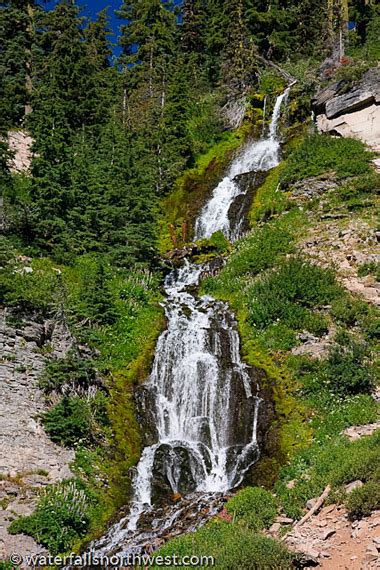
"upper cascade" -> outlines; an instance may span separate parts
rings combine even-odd
[[[240,223],[236,228],[231,228],[231,223],[229,219],[229,210],[235,199],[244,192],[234,180],[239,175],[254,171],[266,171],[278,165],[279,161],[280,143],[277,134],[282,104],[286,101],[290,88],[289,86],[276,100],[269,129],[268,137],[248,144],[233,161],[226,175],[214,190],[211,198],[204,206],[195,224],[194,241],[211,237],[213,233],[221,230],[230,241],[238,240]]]

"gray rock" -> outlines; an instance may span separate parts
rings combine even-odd
[[[276,523],[285,524],[291,524],[295,521],[293,519],[285,516],[279,515],[281,516],[276,517],[275,521]]]
[[[335,534],[337,532],[334,529],[330,528],[325,530],[322,536],[322,540],[326,540]]]
[[[309,499],[306,503],[306,508],[309,510],[313,508],[317,501],[317,498],[311,498],[313,499]]]
[[[281,524],[277,522],[275,523],[273,523],[269,529],[269,533],[270,532],[274,534],[275,534],[279,532],[281,528]]]
[[[349,494],[354,490],[360,488],[364,485],[362,481],[361,480],[357,480],[345,485],[345,490],[347,494]]]
[[[377,68],[372,68],[365,73],[361,81],[356,85],[350,88],[346,81],[341,81],[330,85],[317,93],[313,100],[313,107],[316,115],[320,115],[325,114],[328,120],[344,114],[353,112],[373,104],[380,104],[380,70]]]
[[[343,95],[334,97],[334,98],[326,102],[326,116],[329,120],[343,114],[350,113],[371,105],[375,100],[375,95],[373,92],[365,90],[365,87],[358,87],[358,88]]]

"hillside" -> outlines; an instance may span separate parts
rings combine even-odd
[[[249,1],[120,2],[120,58],[113,57],[106,9],[94,21],[82,18],[75,2],[61,0],[52,10],[36,1],[8,1],[1,4],[0,156],[1,162],[1,277],[0,528],[0,570],[28,566],[25,556],[90,552],[121,556],[132,552],[185,557],[213,556],[216,568],[377,568],[380,561],[379,387],[378,383],[379,247],[380,120],[379,7],[372,2],[257,2]]]

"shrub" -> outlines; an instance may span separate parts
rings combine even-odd
[[[79,443],[90,443],[94,441],[94,419],[90,402],[81,398],[64,396],[59,403],[46,412],[42,414],[42,422],[46,431],[53,442],[66,446],[71,447]]]
[[[32,272],[26,273],[24,267],[13,267],[9,264],[2,272],[0,291],[1,300],[9,307],[14,308],[23,313],[29,313],[38,312],[45,316],[49,316],[59,297],[61,285],[58,275],[52,271],[50,262],[40,259],[38,263],[33,263]]]
[[[81,358],[75,351],[71,350],[65,358],[51,360],[47,363],[43,373],[39,380],[39,386],[46,394],[50,394],[52,391],[62,394],[68,391],[76,393],[87,392],[92,385],[96,384],[97,376],[96,370],[92,361]]]
[[[372,275],[375,276],[376,280],[380,282],[380,263],[378,262],[368,262],[370,263],[365,263],[359,266],[358,271],[358,275],[361,277],[368,275]]]
[[[354,325],[363,317],[369,313],[368,304],[363,301],[346,297],[341,298],[337,299],[332,303],[331,314],[337,322],[350,326]]]
[[[348,347],[336,345],[332,348],[324,366],[325,384],[329,385],[334,392],[343,395],[351,395],[361,393],[369,393],[373,387],[374,381],[374,373],[372,367],[367,361],[368,354],[366,344],[351,341]]]
[[[291,258],[282,262],[277,270],[266,275],[252,286],[248,293],[251,303],[249,315],[250,322],[255,326],[263,329],[275,322],[282,322],[292,329],[297,330],[307,327],[321,332],[326,327],[323,323],[323,317],[312,314],[309,309],[330,303],[333,299],[342,295],[342,290],[336,282],[335,277],[332,271],[320,268],[298,258]]]
[[[224,521],[214,521],[199,529],[194,533],[190,533],[171,541],[160,549],[157,554],[163,556],[171,556],[175,554],[180,557],[187,556],[210,556],[214,557],[216,568],[228,570],[235,568],[243,568],[247,570],[256,570],[260,568],[275,568],[279,570],[291,569],[293,556],[282,543],[254,533],[243,525],[228,523]]]
[[[89,513],[91,502],[83,487],[76,481],[70,480],[47,488],[34,513],[26,517],[21,517],[12,522],[9,528],[11,534],[23,533],[33,537],[39,543],[47,547],[51,554],[55,555],[69,550],[77,539],[86,533],[89,523]]]
[[[232,514],[237,521],[241,521],[254,531],[258,531],[271,525],[277,513],[276,501],[272,494],[264,489],[257,487],[247,487],[236,494],[233,498],[229,500],[226,506],[227,510]]]
[[[363,487],[355,489],[350,493],[346,501],[346,505],[351,518],[361,518],[364,516],[369,516],[371,512],[380,508],[380,481],[370,481],[365,483]]]
[[[329,171],[334,171],[338,178],[363,175],[371,172],[369,162],[371,155],[366,149],[363,143],[355,139],[343,138],[334,138],[327,135],[322,135],[316,134],[306,138],[303,142],[290,156],[282,173],[281,184],[285,187],[297,181],[313,176],[317,176]]]

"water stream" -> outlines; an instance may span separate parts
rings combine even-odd
[[[165,282],[167,327],[158,340],[152,372],[143,389],[142,404],[154,418],[156,443],[144,449],[134,477],[133,488],[134,492],[130,510],[103,538],[90,546],[98,554],[125,554],[166,533],[192,504],[194,525],[201,523],[200,512],[217,510],[217,499],[242,482],[247,471],[259,457],[257,438],[257,425],[261,402],[256,372],[242,361],[240,355],[240,342],[236,322],[227,305],[208,296],[198,297],[197,286],[208,267],[193,264],[186,260],[181,267],[173,270],[167,277]],[[229,211],[235,199],[245,191],[235,178],[244,173],[269,170],[278,164],[280,148],[277,131],[281,107],[288,94],[287,89],[276,101],[267,137],[246,145],[230,166],[226,176],[217,186],[203,208],[195,224],[195,239],[210,237],[215,231],[222,231],[231,241],[239,237],[241,219],[231,223]],[[164,494],[182,496],[186,499],[165,509],[158,503]]]

